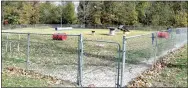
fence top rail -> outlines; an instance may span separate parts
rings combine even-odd
[[[0,32],[3,33],[16,34],[29,34],[42,35],[54,35],[51,33],[47,34],[43,33],[29,33],[17,32]],[[67,36],[80,36],[80,34],[67,34]]]

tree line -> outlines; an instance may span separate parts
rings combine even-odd
[[[58,24],[62,21],[63,24],[71,24],[76,23],[76,16],[74,8],[75,8],[73,3],[71,2],[66,2],[66,4],[64,5],[56,5],[48,1],[41,3],[43,2],[37,1],[33,1],[29,2],[19,1],[18,2],[14,1],[10,2],[11,1],[5,1],[3,2],[2,3],[2,17],[4,21],[8,21],[9,24]]]
[[[41,3],[40,1],[24,2],[15,2],[6,1],[2,2],[2,21],[8,21],[9,24],[60,24],[62,19],[62,24],[87,24],[108,25],[144,25],[165,26],[187,26],[188,22],[187,18],[188,16],[188,2],[184,1],[129,1],[80,1],[77,9],[77,13],[74,11],[75,7],[73,3],[71,2],[67,2],[62,5],[55,5],[48,1]]]

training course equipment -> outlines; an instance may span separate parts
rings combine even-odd
[[[74,29],[71,27],[56,27],[55,29],[56,31],[61,30],[65,30]]]
[[[157,35],[159,38],[169,38],[169,33],[167,32],[158,32]]]
[[[52,35],[53,40],[66,40],[67,38],[67,37],[66,33],[56,33]]]

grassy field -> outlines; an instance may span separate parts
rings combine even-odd
[[[60,64],[77,64],[76,58],[77,60],[78,56],[77,54],[78,44],[78,36],[68,36],[67,40],[66,41],[62,41],[52,40],[52,35],[39,35],[31,34],[30,37],[30,44],[31,42],[30,51],[30,60],[36,63],[43,63],[46,65],[52,66],[55,64],[53,63]],[[154,57],[154,48],[155,44],[153,45],[152,46],[151,31],[131,30],[131,31],[127,36],[126,34],[127,37],[144,34],[149,34],[144,36],[133,38],[127,39],[126,49],[127,53],[127,61],[125,61],[129,63],[135,62],[139,62],[149,58]],[[123,32],[121,31],[115,33],[117,34],[113,36],[109,36],[109,31],[108,29],[80,29],[66,30],[56,31],[52,28],[39,29],[33,28],[24,28],[20,29],[8,30],[3,30],[3,32],[12,32],[33,33],[51,33],[49,34],[57,33],[78,34],[83,34],[83,36],[84,40],[86,39],[95,40],[99,40],[114,41],[118,43],[122,46],[122,42]],[[84,54],[85,58],[91,57],[96,58],[101,58],[101,60],[95,60],[98,61],[94,63],[97,63],[104,64],[104,63],[100,61],[105,59],[103,58],[108,58],[109,60],[115,57],[117,57],[118,53],[117,52],[117,46],[113,44],[103,43],[94,42],[90,42],[84,41],[84,50]],[[6,42],[2,42],[3,48],[3,52],[6,57],[7,55],[5,49],[8,45],[8,50],[12,52],[11,55],[8,51],[9,55],[9,57],[14,56],[14,58],[21,59],[25,59],[27,50],[26,51],[27,43],[27,35],[10,34],[8,35],[8,39],[12,41],[8,43]],[[163,53],[162,51],[164,51],[172,47],[173,43],[169,39],[171,38],[168,39],[158,39],[158,51],[161,51],[160,52],[156,54],[159,55]],[[6,34],[2,33],[2,41],[6,40]],[[95,35],[91,35],[92,30],[96,31]],[[89,63],[93,61],[93,59],[89,60],[84,63]],[[20,50],[19,53],[17,49],[19,45]],[[59,58],[64,58],[64,61],[63,61]],[[55,59],[52,62],[51,58]],[[98,45],[103,45],[102,47]],[[15,42],[16,43],[11,43],[11,42]],[[117,60],[113,60],[111,61],[115,61]],[[36,59],[37,56],[37,61]]]
[[[62,87],[77,86],[75,85],[74,85],[68,81],[66,81],[59,79],[58,78],[47,75],[46,75],[39,73],[30,70],[30,71],[23,70],[23,69],[18,67],[10,66],[11,67],[7,67],[3,69],[2,76],[2,87]]]
[[[67,40],[66,41],[62,41],[52,40],[52,35],[37,35],[31,34],[30,37],[30,47],[29,58],[30,62],[29,67],[30,70],[41,70],[47,74],[51,74],[53,69],[53,74],[60,75],[56,73],[56,72],[64,70],[64,75],[70,74],[69,75],[71,76],[71,80],[73,80],[73,82],[76,82],[77,69],[78,61],[78,36],[68,36]],[[89,42],[85,41],[84,44],[84,64],[83,71],[87,70],[90,66],[108,66],[112,68],[113,68],[117,67],[115,66],[117,59],[118,55],[117,46],[113,44],[94,42]],[[14,66],[23,68],[25,70],[26,66],[25,62],[27,58],[27,35],[11,34],[8,35],[8,40],[11,40],[6,42],[6,38],[7,34],[2,33],[2,59],[3,68],[10,66]],[[95,35],[91,35],[91,31],[95,29],[78,29],[68,30],[56,31],[52,28],[43,29],[23,28],[25,29],[3,30],[1,31],[6,32],[12,32],[33,33],[52,33],[50,34],[56,33],[79,34],[83,34],[83,38],[86,39],[97,40],[101,40],[114,41],[121,44],[122,46],[122,42],[123,32],[121,31],[117,32],[115,36],[109,36],[109,30],[107,29],[98,29],[94,30],[96,31]],[[126,36],[131,36],[150,33],[150,31],[145,31],[133,30]],[[99,45],[103,45],[104,46],[99,46]],[[18,47],[19,45],[19,49],[18,51]]]
[[[76,82],[77,75],[78,57],[78,47],[79,43],[78,42],[79,36],[68,36],[67,40],[64,41],[52,40],[52,35],[41,35],[31,34],[30,36],[29,65],[29,70],[36,70],[45,74],[54,74],[55,76],[61,74],[61,76],[66,76],[62,79],[71,80],[72,82]],[[115,69],[118,57],[117,45],[112,44],[108,43],[104,43],[84,41],[83,71],[89,70],[92,66],[98,67],[96,66],[107,66]],[[24,69],[27,67],[25,62],[27,58],[27,34],[10,34],[2,33],[2,67],[4,68],[9,66],[13,66],[20,67]],[[155,44],[152,46],[151,31],[130,30],[132,31],[125,37],[127,37],[144,34],[149,34],[144,36],[127,39],[126,46],[126,63],[137,63],[150,58],[154,57],[154,49]],[[47,33],[51,34],[56,33],[79,34],[83,34],[83,39],[95,40],[99,40],[114,41],[118,43],[122,46],[123,31],[117,31],[115,36],[109,36],[109,29],[80,29],[66,30],[56,31],[52,28],[39,29],[33,28],[21,28],[23,29],[5,30],[1,30],[4,32],[10,32],[33,33],[43,33],[43,34]],[[157,49],[159,50],[157,54],[158,55],[162,54],[164,50],[165,51],[172,48],[173,43],[170,39],[158,39],[158,45]],[[91,35],[92,30],[96,31],[95,35]],[[7,42],[7,35],[9,40]],[[3,75],[7,78],[9,76]]]
[[[180,50],[176,52],[175,53],[174,55],[170,55],[167,60],[165,64],[166,64],[166,67],[161,71],[159,75],[152,79],[151,82],[154,85],[152,86],[171,87],[187,87],[187,45],[185,46]]]
[[[119,43],[122,44],[122,42],[123,32],[121,31],[116,32],[116,35],[114,36],[109,36],[108,33],[109,35],[109,30],[107,29],[79,29],[65,30],[55,31],[55,29],[53,28],[38,29],[34,28],[24,28],[20,29],[6,30],[2,30],[2,32],[15,32],[30,33],[48,33],[46,34],[50,33],[48,34],[59,33],[75,34],[83,34],[83,38],[86,39],[99,40],[103,40],[114,41]],[[131,36],[144,34],[151,33],[151,31],[147,31],[135,30],[131,30],[131,32],[127,35],[126,35],[127,37]],[[91,35],[91,31],[92,31],[95,30],[95,35]]]
[[[74,60],[75,59],[79,56],[76,55],[78,46],[78,36],[68,36],[68,39],[65,41],[60,41],[52,40],[52,36],[50,35],[30,35],[31,46],[30,56],[32,61],[37,62],[35,63],[40,63],[41,61],[45,63],[49,62],[53,62],[49,59],[53,58],[60,63],[64,63],[65,64],[70,63],[74,64],[78,62]],[[52,28],[41,29],[27,28],[22,28],[24,29],[4,30],[2,31],[5,32],[13,32],[32,33],[58,33],[77,34],[83,34],[83,39],[99,40],[114,41],[122,45],[122,41],[123,33],[122,31],[116,32],[116,36],[109,36],[109,30],[107,29],[96,29],[94,30],[96,31],[95,35],[91,35],[91,31],[95,29],[93,29],[80,29],[66,30],[56,31]],[[86,53],[88,57],[88,55],[94,57],[104,58],[109,57],[113,58],[118,55],[117,52],[117,46],[112,44],[93,42],[85,42],[84,45],[84,50],[90,53]],[[12,56],[17,56],[19,60],[20,59],[22,59],[19,57],[26,57],[24,53],[26,52],[27,42],[27,35],[20,35],[20,40],[18,34],[9,34],[9,40],[13,40],[20,41],[17,43],[12,43],[11,48],[13,49],[10,51],[15,52],[17,53],[12,53],[11,57]],[[141,49],[142,54],[136,56],[144,56],[143,53],[143,48],[148,51],[148,47],[151,47],[150,39],[151,35],[149,35],[144,38],[141,38],[143,37],[136,39],[129,39],[132,40],[128,42],[128,46],[134,46],[131,48],[139,49],[136,51],[140,52]],[[131,32],[126,36],[131,36],[145,34],[151,33],[151,31],[150,31],[131,30]],[[101,53],[101,47],[97,46],[101,44],[104,45],[102,48],[107,51]],[[6,40],[6,34],[2,34],[2,40]],[[70,58],[68,59],[63,59],[67,61],[58,61],[62,59],[58,59],[61,57],[62,58]],[[5,50],[6,44],[6,42],[3,42],[3,50]],[[17,52],[16,50],[18,45],[18,44],[21,51]],[[142,46],[135,46],[139,41]],[[36,58],[36,57],[40,57],[37,61],[34,59],[32,60],[32,58]],[[98,63],[104,64],[99,59]],[[44,60],[41,58],[46,58],[46,62],[42,61]],[[130,51],[131,55],[135,51]],[[18,55],[18,53],[20,53],[21,56],[19,56]],[[92,60],[88,60],[89,63]],[[131,57],[130,59],[134,58],[135,57]],[[145,53],[148,55],[150,54]],[[74,58],[73,59],[69,59],[72,58]],[[55,62],[51,63],[54,64],[54,63]],[[50,65],[52,64],[47,64]]]
[[[11,74],[4,71],[3,70],[2,77],[2,87],[43,87],[48,85],[47,80],[43,79],[32,78],[25,75],[24,77],[24,75],[16,74]]]
[[[142,73],[142,75],[138,77],[128,84],[128,87],[187,87],[187,45],[184,46],[178,50],[175,51],[161,58],[160,59],[155,66]]]
[[[77,48],[78,50],[78,40],[79,36],[68,36],[67,40],[66,41],[62,41],[52,40],[52,35],[39,35],[31,34],[30,37],[30,57],[31,61],[35,62],[36,63],[43,63],[46,65],[52,66],[55,64],[53,63],[60,64],[77,64],[78,53]],[[131,30],[131,32],[125,36],[127,36],[127,37],[144,34],[149,34],[144,36],[127,39],[126,42],[127,61],[125,61],[129,63],[139,62],[152,57],[154,57],[155,48],[156,44],[155,45],[156,40],[154,40],[154,44],[152,44],[151,31]],[[114,41],[118,43],[122,46],[122,42],[123,32],[121,31],[116,32],[116,35],[112,36],[109,36],[109,31],[108,29],[79,29],[67,30],[55,31],[54,28],[47,28],[43,29],[37,28],[39,29],[33,28],[21,28],[23,29],[3,30],[1,31],[6,32],[11,32],[32,33],[51,33],[49,34],[57,33],[78,34],[83,34],[83,39],[86,40],[86,39],[93,40],[99,40]],[[2,42],[3,50],[3,56],[9,54],[8,57],[14,56],[14,58],[20,59],[24,59],[28,56],[26,56],[27,48],[27,35],[11,34],[8,35],[8,40],[9,38],[10,42],[5,42],[6,38],[7,34],[2,33],[2,39],[4,42]],[[110,60],[118,55],[117,51],[117,47],[116,45],[107,43],[91,42],[84,41],[84,54],[85,58],[91,57],[96,58],[102,58],[96,62],[94,63],[98,63],[105,64],[100,61],[105,59],[103,58],[107,58]],[[167,39],[158,38],[157,42],[158,42],[157,48],[158,52],[156,53],[158,57],[166,51],[174,47],[174,42],[182,42],[180,41],[179,41],[181,37],[177,36],[174,32],[172,33],[173,37],[178,39],[172,39],[171,37]],[[92,30],[96,31],[95,35],[91,35]],[[84,63],[89,63],[93,61],[93,59],[89,60]],[[12,53],[4,53],[8,51],[6,49]],[[64,58],[64,61],[63,61],[59,58]],[[52,62],[51,58],[55,59]],[[18,47],[19,45],[20,50],[19,52]],[[116,60],[111,60],[114,61],[118,61]],[[36,59],[37,56],[37,61]]]
[[[65,30],[55,31],[55,29],[53,28],[47,28],[43,29],[37,28],[22,28],[20,29],[5,30],[2,30],[2,32],[16,32],[31,33],[60,33],[75,34],[79,34],[90,35],[92,30],[95,30],[96,35],[105,35],[109,34],[109,30],[107,29],[77,29],[75,28],[71,30]],[[134,30],[131,30],[131,33],[127,35],[130,36],[141,34],[148,33],[149,31]],[[117,34],[117,36],[122,36],[123,34],[123,32],[119,31]]]

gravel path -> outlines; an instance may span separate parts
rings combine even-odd
[[[84,87],[92,86],[99,87],[115,87],[116,79],[116,69],[115,67],[101,66],[87,66],[87,69],[83,69],[83,80],[82,82]],[[65,84],[56,84],[60,86],[65,86],[65,85],[70,87],[77,86],[76,84],[77,72],[77,66],[75,65],[69,66],[71,65],[66,65],[62,66],[62,65],[54,69],[50,69],[38,67],[34,67],[32,68],[37,68],[39,69],[34,69],[32,70],[36,70],[41,73],[48,75],[54,76],[58,78],[66,81],[69,82],[69,85]],[[127,83],[138,76],[144,71],[150,68],[154,62],[155,61],[154,57],[152,60],[152,58],[150,59],[142,62],[138,64],[127,64],[126,62],[124,72],[123,86],[127,85]],[[166,55],[169,52],[164,52],[162,56]],[[176,48],[174,48],[174,50],[178,48],[179,46]],[[35,66],[37,65],[33,65],[31,66]]]

